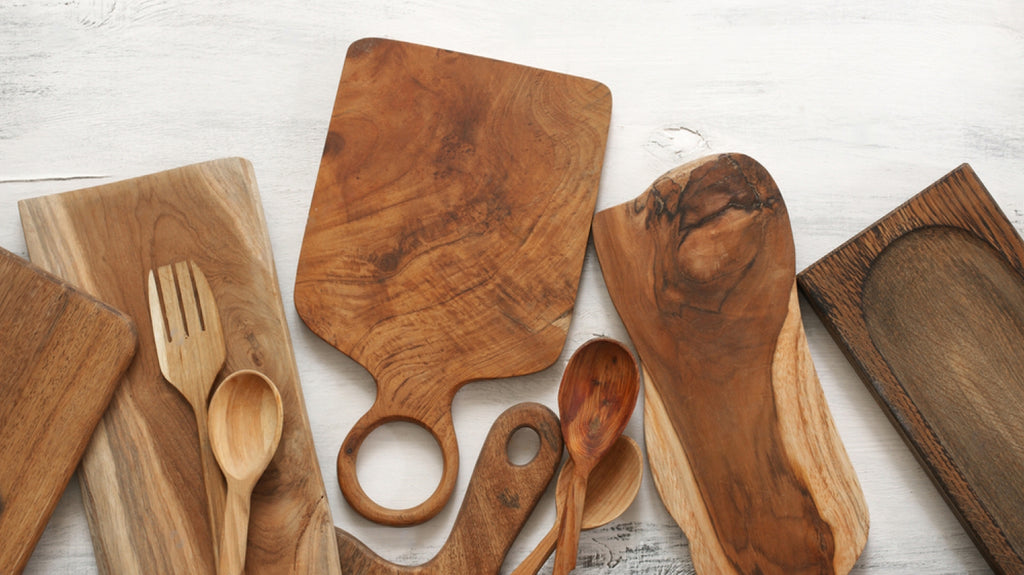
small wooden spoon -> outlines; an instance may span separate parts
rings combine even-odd
[[[251,493],[257,481],[271,461],[280,440],[283,424],[283,408],[280,395],[275,385],[264,374],[249,370],[242,370],[229,375],[219,386],[210,402],[208,422],[211,447],[227,481],[227,496],[218,564],[218,575],[238,575],[244,571]]]
[[[643,471],[642,453],[636,441],[625,435],[620,435],[615,444],[593,469],[588,480],[586,498],[580,530],[589,530],[605,525],[620,516],[635,499],[641,483]],[[556,517],[555,523],[530,554],[517,566],[511,575],[535,575],[554,551],[562,522],[560,517]],[[556,501],[563,500],[573,474],[574,463],[570,458],[564,466],[556,486]]]
[[[638,361],[624,345],[612,339],[596,338],[587,342],[576,351],[569,361],[560,384],[558,402],[564,444],[574,465],[570,483],[563,498],[559,499],[562,524],[558,539],[553,575],[564,575],[575,567],[588,478],[593,469],[622,433],[634,410],[639,390],[640,379]]]

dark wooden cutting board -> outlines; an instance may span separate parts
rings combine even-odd
[[[696,572],[711,574],[844,574],[852,568],[867,541],[868,513],[860,485],[834,425],[806,343],[796,292],[794,246],[786,205],[771,175],[753,159],[739,154],[722,154],[690,162],[662,175],[637,199],[597,213],[592,234],[611,298],[636,347],[644,368],[644,432],[652,477],[665,506],[687,536]]]
[[[319,336],[366,367],[376,380],[378,391],[373,407],[354,425],[338,454],[339,485],[350,504],[367,518],[394,525],[416,524],[436,514],[446,504],[457,479],[458,449],[451,418],[451,402],[458,388],[469,381],[526,374],[551,366],[562,350],[572,313],[599,182],[610,116],[611,97],[607,88],[595,81],[454,52],[388,40],[364,39],[350,46],[343,70],[306,227],[296,278],[295,304],[303,321]],[[362,441],[376,426],[395,420],[415,422],[431,432],[441,447],[445,465],[436,491],[419,506],[403,510],[386,509],[369,498],[359,484],[354,465]]]
[[[228,353],[222,375],[241,369],[255,369],[265,374],[278,386],[284,406],[284,428],[277,453],[253,492],[247,561],[247,574],[340,574],[333,526],[302,395],[253,167],[246,160],[231,158],[198,164],[101,186],[27,200],[19,203],[30,258],[133,317],[140,334],[138,352],[83,458],[80,477],[99,570],[103,574],[214,573],[215,567],[194,415],[185,398],[161,376],[150,320],[146,280],[149,270],[178,261],[191,260],[204,272],[216,300]]]
[[[973,171],[964,164],[799,274],[799,285],[815,311],[914,452],[992,567],[999,573],[1024,573],[1024,243]]]
[[[126,316],[6,250],[0,249],[0,574],[21,572],[66,486],[136,349],[136,334],[133,324]]]

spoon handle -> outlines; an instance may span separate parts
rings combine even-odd
[[[574,569],[576,563],[588,478],[588,474],[582,473],[576,468],[567,494],[561,529],[558,538],[555,562],[552,575],[565,575]]]
[[[229,481],[217,573],[219,575],[240,575],[244,572],[247,538],[247,534],[250,511],[250,498],[251,492],[236,483]]]
[[[559,516],[553,526],[524,560],[512,571],[511,575],[536,575],[555,549],[562,522]]]

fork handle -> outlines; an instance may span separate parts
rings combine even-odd
[[[225,507],[226,489],[226,484],[210,445],[207,418],[207,411],[205,405],[195,405],[194,410],[197,427],[202,467],[203,480],[207,502],[208,522],[211,533],[211,538],[215,561],[219,561],[220,547],[220,537]]]

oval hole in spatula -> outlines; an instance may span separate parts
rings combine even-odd
[[[522,427],[514,431],[509,438],[506,449],[509,462],[515,465],[521,466],[529,464],[538,455],[540,448],[540,437],[537,431],[529,427]]]
[[[415,423],[398,421],[384,424],[372,431],[361,446],[356,464],[356,473],[367,495],[380,505],[397,509],[411,507],[422,502],[430,496],[440,483],[443,465],[439,444],[426,429]]]

